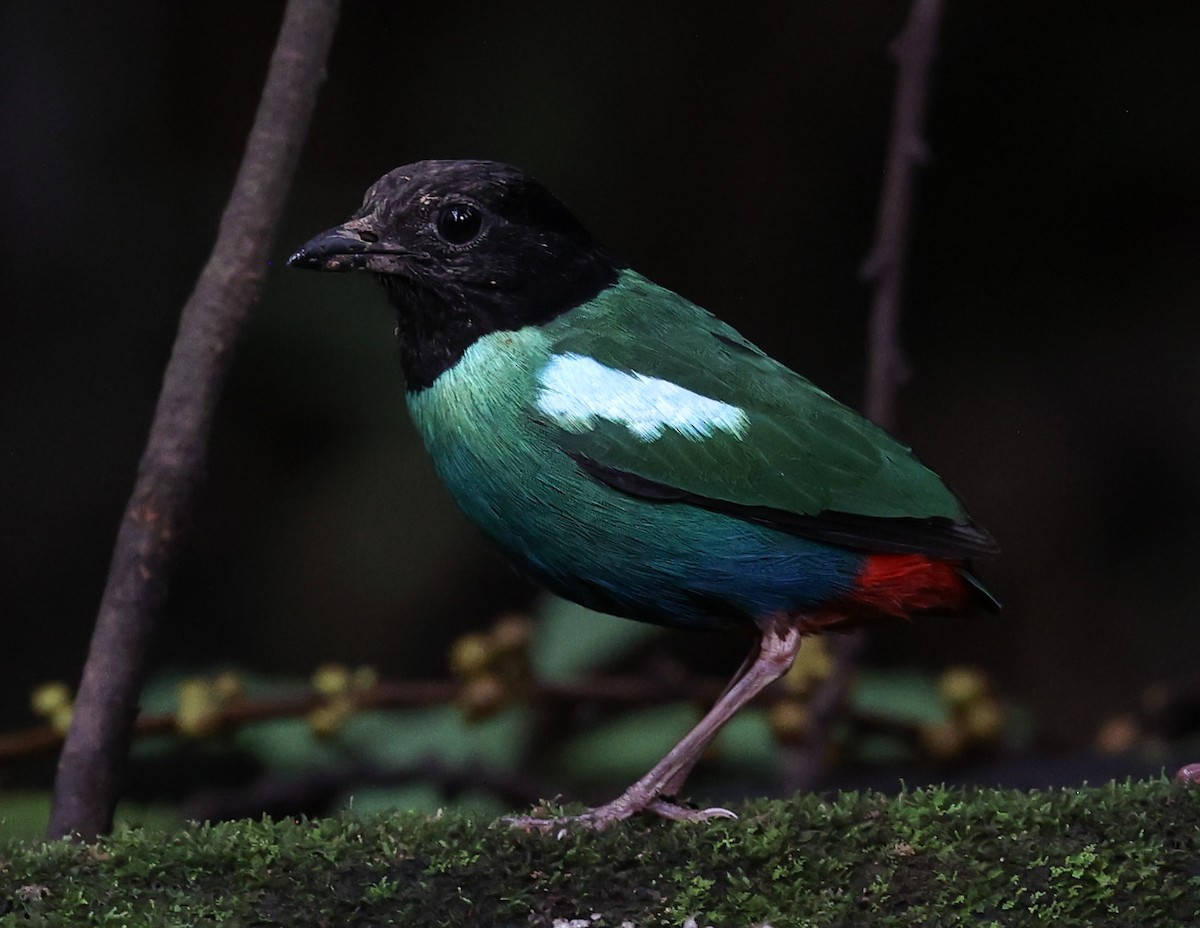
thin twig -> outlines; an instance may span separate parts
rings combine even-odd
[[[914,195],[915,172],[928,157],[922,132],[928,105],[931,66],[937,46],[941,15],[941,0],[914,0],[907,23],[889,48],[898,65],[887,160],[874,242],[860,272],[863,279],[875,285],[868,329],[865,414],[883,428],[894,428],[898,389],[908,378],[909,372],[900,338],[900,317]],[[844,703],[866,640],[865,632],[857,631],[838,638],[833,645],[834,669],[812,698],[810,735],[805,743],[790,751],[785,761],[786,788],[795,791],[813,789],[825,769],[829,732],[834,717]]]
[[[50,839],[73,835],[89,839],[109,829],[137,712],[138,695],[145,675],[147,653],[193,499],[201,480],[213,410],[227,371],[233,345],[262,287],[270,248],[313,109],[337,18],[338,0],[289,0],[264,90],[232,193],[221,220],[216,244],[185,307],[136,481],[119,530],[110,571],[84,669],[71,726],[60,757],[49,827]]]
[[[582,706],[627,710],[673,703],[686,703],[695,706],[698,714],[714,703],[725,688],[725,679],[717,677],[636,677],[615,675],[568,682],[544,682],[534,679],[515,681],[496,709],[515,704],[532,708],[567,709]],[[204,734],[190,733],[174,712],[139,716],[132,735],[136,738],[172,738],[195,741],[225,739],[242,728],[269,721],[304,718],[339,698],[308,690],[291,695],[266,698],[237,697],[213,706],[212,715],[205,719]],[[459,703],[468,686],[458,679],[383,681],[367,689],[345,694],[353,709],[344,718],[348,721],[356,713],[385,710],[408,710]],[[63,736],[50,724],[19,730],[0,733],[0,768],[9,763],[34,759],[57,749]],[[856,732],[883,731],[903,735],[915,742],[921,730],[920,721],[859,709],[848,714]],[[762,692],[751,704],[764,708],[796,698],[784,688],[776,687]],[[816,702],[838,696],[837,690],[819,690],[810,704],[810,712],[834,713],[839,705],[825,706]],[[458,776],[472,777],[469,765],[464,771],[439,773],[432,778],[446,783]],[[420,775],[391,769],[379,775],[396,780]],[[345,779],[345,770],[329,774],[334,782]],[[542,795],[541,787],[525,791]],[[513,794],[516,788],[510,784],[503,788]],[[793,755],[788,761],[795,764],[799,759]]]
[[[716,700],[724,685],[716,678],[686,678],[669,681],[614,675],[576,682],[548,683],[531,680],[514,684],[509,699],[534,706],[567,706],[590,704],[629,707],[656,705],[675,700],[707,705]],[[302,717],[330,700],[318,692],[306,691],[292,696],[260,699],[240,698],[215,707],[206,727],[224,733],[259,722]],[[356,710],[409,709],[450,704],[459,699],[465,686],[456,679],[383,682],[350,696]],[[61,736],[50,724],[0,734],[0,764],[33,758],[54,750],[61,742]],[[180,727],[174,713],[138,716],[133,729],[133,737],[180,735]]]
[[[899,66],[892,116],[888,156],[874,243],[861,271],[862,278],[876,285],[869,321],[865,414],[883,428],[895,428],[895,407],[899,388],[910,376],[900,338],[900,315],[913,206],[916,170],[927,161],[928,150],[922,134],[928,105],[930,75],[938,41],[942,0],[914,0],[908,21],[890,49]]]

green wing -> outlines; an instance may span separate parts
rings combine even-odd
[[[921,553],[942,558],[994,554],[997,546],[987,533],[973,523],[954,494],[902,444],[760,350],[706,311],[627,270],[615,287],[547,327],[557,359],[592,359],[606,369],[640,377],[622,379],[645,391],[659,390],[670,400],[672,384],[710,403],[710,428],[671,424],[668,413],[657,430],[604,409],[601,400],[581,400],[580,413],[555,419],[557,443],[588,473],[622,492],[651,499],[681,501],[819,540],[872,550]]]

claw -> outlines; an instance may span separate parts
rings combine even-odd
[[[662,817],[676,821],[702,822],[717,818],[738,819],[737,814],[730,810],[722,807],[712,807],[705,809],[690,808],[662,799],[657,799],[650,803],[645,809]]]

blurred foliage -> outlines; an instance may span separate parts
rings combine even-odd
[[[46,719],[53,729],[61,735],[65,735],[70,726],[73,710],[73,695],[68,685],[60,681],[53,681],[37,686],[30,697],[30,707],[35,715]]]
[[[306,681],[222,670],[208,676],[159,674],[145,689],[142,708],[147,715],[174,713],[179,735],[147,736],[134,743],[132,770],[158,771],[137,792],[153,805],[127,813],[127,820],[168,820],[170,797],[239,815],[259,814],[245,802],[265,802],[274,813],[397,808],[429,812],[448,806],[494,815],[535,798],[528,784],[545,782],[571,796],[615,793],[655,764],[700,717],[707,706],[683,701],[608,709],[580,703],[567,712],[539,703],[537,708],[519,699],[521,685],[546,673],[551,682],[582,683],[616,663],[633,664],[658,631],[652,627],[598,615],[557,599],[547,599],[534,618],[505,614],[489,629],[462,637],[449,648],[448,663],[464,683],[458,699],[436,706],[381,710],[358,705],[380,681],[372,668],[325,663]],[[934,678],[925,673],[861,668],[851,690],[851,700],[833,733],[832,755],[841,766],[947,764],[1007,747],[1003,710],[985,675],[960,666]],[[776,703],[745,708],[721,732],[701,763],[693,790],[733,795],[778,790],[783,760],[781,746],[804,738],[779,729],[780,706],[804,711],[814,683],[830,673],[829,653],[823,638],[808,639],[792,672],[776,686]],[[40,796],[0,793],[0,832],[33,833],[47,806]],[[322,701],[312,710],[299,698],[292,717],[232,722],[225,710],[245,710],[257,701],[315,695]],[[484,711],[464,695],[480,680],[495,681],[503,697]],[[69,703],[69,694],[49,684],[39,689],[33,701],[48,712]],[[983,732],[972,728],[970,720],[980,707],[988,707],[997,724]],[[538,758],[539,778],[531,777],[532,758]]]
[[[910,725],[935,724],[948,721],[950,708],[940,697],[936,679],[927,673],[916,671],[899,671],[876,675],[864,669],[855,685],[853,699],[855,708],[871,715]]]
[[[653,626],[598,613],[557,597],[545,597],[539,615],[539,623],[532,650],[533,669],[539,678],[551,681],[575,679],[592,669],[603,666],[639,645],[654,638],[660,630]]]
[[[556,770],[574,782],[620,789],[637,779],[658,762],[701,717],[699,707],[679,703],[634,710],[567,739],[557,751]],[[771,781],[780,761],[778,747],[763,710],[748,708],[739,713],[722,730],[705,755],[705,764],[711,773],[715,765],[725,777],[749,774],[753,779]]]

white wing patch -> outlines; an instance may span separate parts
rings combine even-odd
[[[621,423],[641,439],[649,441],[659,438],[665,429],[673,429],[691,440],[700,440],[711,436],[718,428],[741,438],[749,422],[747,414],[740,408],[696,393],[667,380],[610,368],[587,356],[568,353],[554,356],[540,373],[541,388],[536,399],[536,406],[568,431],[582,432],[592,427],[597,419]]]

